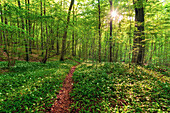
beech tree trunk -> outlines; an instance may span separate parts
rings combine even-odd
[[[3,23],[4,22],[3,17],[3,8],[0,2],[0,7],[1,19],[1,23]],[[4,29],[1,33],[1,35],[3,42],[1,42],[2,46],[4,44],[5,46],[5,35],[4,31],[5,33]],[[4,37],[4,41],[3,39]]]
[[[75,41],[74,28],[74,5],[73,7],[73,27],[72,40],[72,56],[75,56],[75,51],[74,53],[75,49],[74,46],[75,48],[74,44],[75,46]]]
[[[30,18],[28,19],[28,25],[30,26],[28,27],[29,35],[31,37],[31,21],[30,21]],[[29,52],[30,52],[30,54],[32,54],[32,40],[31,39],[29,39]],[[28,0],[28,11],[30,10],[29,5],[30,5],[30,0]],[[28,12],[29,13],[29,12]],[[30,17],[30,16],[29,16]]]
[[[41,44],[42,56],[44,54],[43,49],[44,49],[43,45],[44,47],[43,43],[44,43],[43,39],[44,41],[43,36],[43,24],[41,19]],[[41,18],[43,14],[43,13],[42,9],[43,11],[42,1],[43,0],[40,1],[41,7]]]
[[[29,60],[29,50],[28,43],[28,39],[29,38],[25,37],[25,44],[26,58],[27,63]],[[26,25],[26,29],[28,32],[28,27],[27,23],[28,25],[28,21],[29,20],[25,19],[25,25],[26,23],[25,27]],[[27,0],[25,0],[26,10],[27,8]],[[26,14],[27,16],[27,13]],[[23,26],[24,26],[24,25],[23,24]]]
[[[145,39],[144,32],[144,14],[143,1],[139,0],[137,0],[133,1],[133,2],[135,6],[135,27],[138,29],[134,31],[134,41],[133,50],[132,63],[135,63],[141,65],[144,63],[144,59],[145,47],[145,42],[143,40]]]
[[[110,50],[109,48],[110,53],[110,57],[109,61],[112,62],[112,18],[110,18],[110,36],[109,40],[110,44]],[[108,1],[110,2],[110,13],[112,13],[112,0]]]
[[[64,61],[64,57],[65,53],[66,49],[65,51],[66,45],[67,31],[69,22],[70,20],[70,15],[73,4],[74,4],[74,0],[71,0],[70,6],[68,12],[67,21],[67,25],[66,25],[63,37],[62,42],[62,47],[61,54],[60,61]]]
[[[49,49],[48,45],[49,45],[48,32],[47,20],[45,20],[46,27],[45,31],[46,29],[46,32],[44,36],[44,40],[46,36],[46,45],[45,43],[46,47],[46,50],[44,58],[42,59],[42,63],[46,63],[48,58],[48,53]],[[45,5],[46,1],[47,0],[44,0],[44,16],[46,16],[46,3]]]
[[[99,24],[98,28],[99,32],[99,54],[98,52],[99,58],[99,62],[101,62],[101,23],[100,12],[101,14],[100,7],[100,0],[98,0],[98,6],[99,20]]]
[[[60,38],[59,33],[59,24],[57,27],[57,38],[56,43],[57,55],[59,55],[59,36]]]

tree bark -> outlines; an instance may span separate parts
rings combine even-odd
[[[74,43],[75,41],[74,37],[75,39],[74,35],[75,37],[74,32],[74,5],[73,7],[73,27],[72,40],[72,56],[76,56],[75,55],[74,49],[75,51],[74,46],[75,48],[74,44],[75,45]]]
[[[57,54],[59,54],[59,25],[58,23],[57,30],[57,42],[56,42]]]
[[[139,0],[134,1],[136,2],[133,1],[135,8],[135,26],[137,29],[138,30],[134,31],[134,39],[133,52],[132,61],[133,63],[137,63],[137,64],[141,65],[145,62],[143,62],[144,60],[145,46],[145,42],[143,40],[145,39],[144,32],[144,14],[143,1]]]
[[[100,0],[98,0],[98,6],[99,20],[99,24],[98,28],[99,34],[99,54],[98,52],[99,58],[99,62],[101,62],[101,23],[100,12],[101,14],[100,7]]]
[[[73,4],[74,4],[74,0],[71,0],[70,6],[68,11],[67,22],[64,33],[62,41],[62,47],[61,54],[60,61],[64,61],[65,49],[66,45],[67,31],[69,24],[68,26],[70,19],[70,15]]]
[[[47,20],[45,20],[46,28],[46,34],[44,35],[44,39],[46,35],[46,50],[45,55],[42,61],[42,63],[46,63],[48,58],[48,50],[49,52],[48,44],[49,40],[48,37],[48,33]],[[47,0],[44,0],[44,17],[46,14],[46,3],[45,5],[46,1]]]
[[[109,61],[112,62],[112,18],[110,18],[110,39],[109,37],[110,47],[109,49],[110,53],[110,57]],[[112,0],[108,1],[110,2],[110,15],[112,12]]]
[[[75,32],[75,38],[76,36],[75,45],[74,49],[75,47],[74,54],[76,57],[76,53],[77,51],[76,50],[78,41],[77,36],[78,36],[78,32]],[[76,21],[76,28],[77,26],[77,16],[76,17],[75,15]],[[76,9],[76,15],[77,15],[77,7]]]
[[[130,37],[129,42],[129,46],[130,44],[129,50],[130,48],[129,53],[129,67],[130,69],[131,61],[131,47],[132,49],[131,45],[132,46],[131,44],[132,40],[131,42],[132,34],[132,23],[130,19],[130,23],[129,34],[129,39]],[[129,7],[129,14],[130,12],[130,5]]]
[[[1,44],[3,45],[4,44],[5,46],[5,36],[4,29],[1,33],[2,40]],[[1,1],[0,3],[0,7],[1,19],[2,24],[4,22],[3,17],[3,8],[1,4]],[[4,42],[4,43],[3,44],[3,42]]]
[[[51,49],[54,50],[54,42],[56,37],[54,37],[53,27],[54,21],[51,21],[51,27],[50,25],[51,29],[50,27],[51,40]]]
[[[29,51],[28,42],[28,38],[26,36],[24,40],[25,42],[25,46],[26,56],[26,60],[28,63],[29,59]],[[28,29],[28,24],[27,26],[28,22],[26,18],[25,20],[26,28],[27,31]],[[25,0],[26,10],[27,8],[27,0]],[[24,24],[24,19],[23,21],[23,26],[22,24],[23,28],[22,29],[25,27]],[[20,2],[20,1],[19,0],[19,2]],[[26,14],[27,16],[27,13]]]
[[[43,33],[43,27],[42,18],[41,21],[41,45],[42,55],[44,54],[43,50],[44,48],[43,45],[44,47],[43,42],[44,44]],[[42,0],[40,1],[41,7],[41,12],[40,10],[41,14],[41,19],[43,15],[43,9]]]
[[[30,16],[29,16],[28,23],[29,27],[28,32],[29,30],[29,35],[31,38],[31,23]],[[31,55],[32,53],[32,41],[33,40],[29,39],[29,51]],[[30,0],[28,0],[28,14],[29,14],[29,10],[30,10],[29,6],[30,4]]]

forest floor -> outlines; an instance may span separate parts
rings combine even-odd
[[[16,65],[8,69],[7,68],[7,61],[0,62],[0,105],[0,112],[29,112],[62,113],[74,113],[83,112],[87,113],[92,112],[96,113],[101,112],[111,113],[114,112],[163,112],[168,113],[170,111],[169,107],[170,77],[170,71],[168,67],[164,68],[157,66],[153,65],[143,66],[131,65],[129,68],[129,65],[124,63],[113,63],[105,62],[96,64],[91,62],[84,62],[75,58],[71,59],[67,58],[64,62],[56,60],[56,57],[49,60],[53,60],[45,64],[38,62],[34,62],[16,61]]]
[[[129,68],[128,64],[114,63],[107,63],[95,65],[94,64],[90,65],[87,63],[82,63],[82,65],[78,66],[73,76],[74,86],[73,90],[70,95],[73,101],[71,105],[71,113],[86,112],[84,113],[94,112],[92,113],[104,112],[108,113],[123,112],[163,112],[167,113],[170,111],[169,107],[169,98],[170,96],[168,92],[170,87],[169,80],[170,80],[168,71],[161,73],[155,71],[156,67],[155,68],[151,67],[144,67],[133,65]]]

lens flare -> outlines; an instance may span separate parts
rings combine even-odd
[[[117,16],[117,12],[116,11],[112,11],[111,16],[115,18]]]

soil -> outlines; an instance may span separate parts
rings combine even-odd
[[[75,70],[77,65],[78,65],[81,63],[79,63],[75,66],[73,66],[70,71],[68,75],[65,79],[63,83],[63,86],[59,92],[58,96],[57,94],[57,98],[54,103],[54,104],[51,109],[51,113],[70,113],[69,110],[71,102],[71,99],[69,94],[72,90],[73,86],[73,78],[72,80],[73,73]]]

